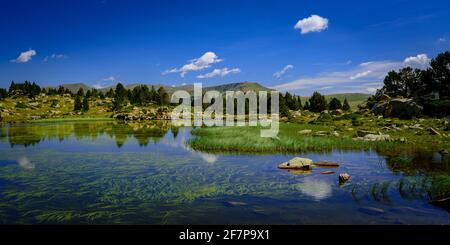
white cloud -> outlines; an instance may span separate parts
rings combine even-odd
[[[64,59],[68,58],[68,56],[64,54],[53,54],[49,56],[46,56],[43,61],[46,62],[51,59]]]
[[[289,69],[293,69],[295,67],[292,65],[286,65],[283,69],[274,73],[273,76],[278,79],[284,75]]]
[[[97,89],[100,89],[105,88],[120,82],[117,77],[113,76],[110,76],[105,78],[101,79],[102,80],[96,83],[91,86]]]
[[[350,76],[350,80],[353,80],[368,76],[368,75],[373,72],[369,70],[369,71],[360,72],[352,76]]]
[[[308,77],[303,77],[287,83],[277,85],[272,88],[282,91],[289,91],[303,93],[322,89],[325,87],[333,86],[337,89],[359,92],[374,92],[374,90],[383,86],[383,80],[387,73],[392,70],[397,70],[409,66],[416,68],[426,68],[429,64],[429,60],[426,54],[419,54],[419,55],[408,57],[401,61],[391,61],[387,60],[383,61],[371,61],[362,63],[349,69],[320,73],[316,75]]]
[[[183,77],[189,72],[192,71],[197,71],[205,69],[211,67],[212,64],[217,63],[223,61],[223,59],[219,59],[217,55],[213,52],[205,52],[200,58],[194,59],[189,61],[190,63],[184,65],[180,68],[174,68],[167,70],[162,73],[164,75],[171,73],[180,73],[180,76]]]
[[[112,76],[108,76],[110,77],[103,78],[102,81],[106,81],[113,82],[117,81],[116,77]]]
[[[311,15],[310,17],[299,20],[296,24],[294,28],[297,29],[301,30],[301,34],[306,34],[312,32],[320,32],[328,28],[328,23],[329,23],[328,19],[322,17],[317,15]]]
[[[13,60],[11,60],[11,62],[18,63],[26,63],[31,60],[33,56],[37,55],[37,52],[34,50],[30,49],[30,50],[23,52],[15,59]]]
[[[411,66],[415,66],[424,67],[428,66],[431,60],[430,59],[426,54],[420,54],[416,56],[407,57],[404,61],[404,63]]]
[[[204,78],[212,78],[217,76],[221,76],[222,77],[226,76],[230,74],[234,74],[239,73],[242,71],[238,68],[235,68],[231,69],[227,68],[224,68],[220,69],[215,69],[211,72],[206,74],[199,75],[196,77],[201,79]]]
[[[448,40],[446,38],[442,37],[440,38],[438,38],[438,42],[445,42]]]

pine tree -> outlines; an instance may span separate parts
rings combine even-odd
[[[6,89],[2,88],[0,88],[0,100],[5,99],[7,96],[8,98],[8,91]]]
[[[83,88],[79,88],[79,89],[76,95],[79,97],[84,97],[84,89]]]
[[[313,112],[321,112],[327,109],[328,105],[326,100],[325,97],[318,92],[317,91],[313,93],[313,94],[309,100],[309,110]]]
[[[329,109],[332,110],[342,109],[342,104],[339,99],[335,98],[332,98],[329,104]]]
[[[83,104],[81,100],[81,97],[80,96],[76,96],[75,98],[74,107],[74,111],[81,111],[83,108]]]
[[[83,101],[82,110],[82,111],[86,112],[89,111],[89,102],[88,97],[84,97]]]
[[[343,103],[342,109],[345,111],[350,111],[350,106],[347,100],[347,99],[346,97]]]

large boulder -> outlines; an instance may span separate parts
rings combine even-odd
[[[377,115],[381,115],[385,117],[393,117],[405,119],[410,119],[414,117],[419,117],[423,111],[423,107],[417,104],[413,99],[397,98],[392,99],[384,98],[385,99],[380,101],[372,107],[371,111]]]
[[[279,165],[278,168],[283,169],[289,169],[306,170],[310,170],[312,167],[313,162],[311,159],[305,158],[296,157],[286,162],[285,162]]]

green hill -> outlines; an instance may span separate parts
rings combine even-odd
[[[358,93],[340,93],[336,94],[330,94],[324,95],[328,102],[333,98],[337,98],[338,99],[343,103],[345,99],[346,97],[349,103],[349,104],[352,109],[356,109],[358,104],[360,104],[367,100],[371,95],[372,94]],[[306,96],[305,96],[301,96],[303,104],[310,98]]]

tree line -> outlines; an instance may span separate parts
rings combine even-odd
[[[436,57],[431,60],[430,65],[427,69],[414,69],[410,67],[406,67],[396,71],[390,71],[383,80],[384,85],[381,89],[377,90],[376,94],[368,99],[368,105],[372,106],[382,99],[383,95],[387,95],[391,97],[400,97],[413,99],[420,105],[424,107],[424,113],[430,116],[445,116],[450,115],[450,52],[446,51],[437,55]]]
[[[26,96],[32,99],[40,94],[53,95],[68,95],[74,98],[74,111],[83,111],[85,112],[89,110],[89,100],[100,98],[98,99],[113,98],[113,110],[119,110],[123,108],[123,106],[129,103],[133,105],[143,105],[149,103],[153,103],[159,105],[166,105],[170,103],[169,95],[162,86],[157,89],[153,86],[149,87],[145,85],[141,85],[137,86],[132,89],[126,89],[123,84],[118,83],[115,88],[112,88],[105,93],[100,90],[94,88],[90,89],[85,92],[83,88],[80,88],[76,93],[72,93],[69,89],[62,86],[55,88],[42,88],[34,82],[26,81],[22,83],[17,83],[12,81],[8,90],[0,87],[0,100],[8,97],[19,96]]]

